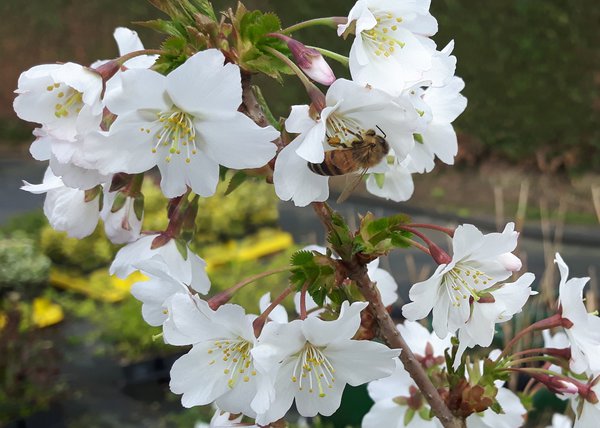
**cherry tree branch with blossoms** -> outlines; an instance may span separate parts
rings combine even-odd
[[[458,145],[452,122],[465,110],[464,83],[455,73],[454,41],[439,49],[431,38],[438,30],[427,0],[358,0],[346,17],[315,18],[284,28],[275,14],[249,10],[241,3],[217,16],[209,0],[150,0],[169,17],[144,24],[168,36],[160,49],[145,49],[134,31],[122,27],[114,30],[120,57],[84,66],[72,63],[38,65],[21,74],[13,107],[21,119],[38,124],[30,151],[35,159],[49,162],[42,184],[24,183],[23,190],[45,195],[44,212],[52,227],[80,239],[92,234],[101,219],[108,239],[122,246],[108,270],[122,279],[139,270],[149,279],[133,284],[131,292],[142,304],[142,317],[149,325],[160,327],[165,344],[192,347],[172,366],[170,388],[186,407],[212,404],[218,408],[210,426],[254,426],[286,426],[285,416],[294,404],[300,416],[332,415],[340,406],[344,387],[366,385],[374,404],[362,423],[363,427],[514,427],[523,425],[531,396],[542,386],[570,401],[576,427],[593,427],[600,412],[597,383],[600,378],[600,318],[584,309],[583,290],[588,278],[569,278],[569,269],[558,253],[555,261],[560,270],[559,299],[549,316],[516,333],[501,351],[472,352],[473,347],[491,348],[497,324],[512,320],[532,296],[533,273],[518,275],[523,263],[514,253],[519,235],[511,222],[501,232],[485,234],[469,223],[453,228],[413,222],[404,214],[377,218],[371,213],[362,214],[357,230],[351,230],[344,218],[328,206],[330,176],[348,176],[340,203],[364,177],[368,193],[397,202],[409,200],[414,190],[412,175],[431,172],[439,161],[452,166]],[[211,284],[204,260],[192,251],[199,198],[210,198],[229,176],[229,194],[246,181],[258,178],[272,184],[278,197],[299,207],[311,205],[327,231],[327,248],[311,246],[295,252],[288,265],[254,275],[209,298]],[[397,284],[391,274],[378,266],[380,257],[410,247],[432,258],[438,267],[429,278],[411,285],[402,313],[406,322],[396,325],[388,309],[398,300]],[[282,83],[284,76],[296,77],[306,92],[307,104],[293,105],[287,118],[275,119],[253,76],[263,75]],[[155,231],[144,230],[143,180],[155,168],[160,174],[160,188],[168,202],[166,229]],[[239,290],[281,272],[288,272],[287,284],[279,295],[263,294],[258,315],[229,302]],[[337,29],[337,36],[352,40],[349,57],[320,46],[305,46],[295,33],[314,24]],[[512,348],[526,335],[542,331],[544,344],[513,352]],[[530,379],[521,397],[504,385],[513,372]],[[348,66],[347,78],[335,76],[325,56]],[[427,234],[440,232],[451,239],[451,251],[446,251]],[[293,318],[280,304],[293,297],[297,315]],[[418,322],[430,317],[433,333]]]

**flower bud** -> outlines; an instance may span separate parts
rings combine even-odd
[[[312,79],[317,82],[329,86],[336,80],[336,78],[332,70],[319,51],[313,48],[309,48],[300,42],[291,38],[286,38],[285,40],[293,56],[296,63],[300,68],[304,72]]]
[[[451,262],[452,258],[442,249],[437,245],[433,243],[429,243],[429,250],[432,257],[438,265],[444,264],[447,264]]]
[[[518,257],[511,253],[505,253],[498,256],[498,261],[502,264],[505,269],[512,272],[516,272],[520,270],[522,266],[522,262]]]

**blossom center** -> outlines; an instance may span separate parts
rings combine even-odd
[[[479,300],[478,290],[488,285],[492,278],[479,270],[465,264],[457,263],[454,268],[444,275],[443,283],[451,299],[453,306],[459,307],[465,300],[468,304],[468,298],[473,297],[475,301]]]
[[[325,397],[325,387],[332,388],[335,381],[334,375],[335,371],[330,362],[320,349],[307,342],[303,348],[296,356],[296,363],[293,370],[291,379],[293,383],[298,383],[298,390],[301,391],[308,385],[308,393],[313,393],[317,388],[319,397]]]
[[[173,155],[178,155],[185,152],[185,162],[190,164],[191,156],[197,154],[196,137],[196,132],[193,121],[193,116],[190,115],[177,109],[173,109],[168,111],[157,113],[158,121],[162,126],[155,134],[156,141],[151,153],[157,153],[159,149],[163,152],[167,150],[167,154],[165,158],[166,162],[170,162]],[[150,133],[150,129],[144,128],[140,128],[140,132]]]
[[[237,383],[240,379],[244,382],[250,382],[250,376],[256,376],[256,372],[253,365],[253,360],[250,352],[252,348],[252,344],[243,338],[239,337],[236,339],[215,340],[212,347],[207,350],[208,354],[217,354],[214,359],[209,362],[209,366],[217,363],[217,358],[221,359],[221,365],[224,366],[223,372],[227,377],[227,384],[230,388],[234,388]]]
[[[54,114],[56,118],[65,118],[71,116],[77,116],[83,107],[83,97],[82,93],[65,84],[55,83],[46,87],[47,91],[52,93],[52,94],[56,99],[55,109]]]
[[[403,21],[402,17],[396,16],[392,13],[388,12],[373,12],[376,19],[377,23],[373,28],[363,31],[361,35],[364,41],[369,44],[375,55],[380,56],[389,57],[394,54],[396,47],[403,48],[406,44],[399,39],[396,33],[398,29],[399,24]]]
[[[326,138],[329,145],[335,148],[342,146],[343,147],[351,147],[353,141],[362,136],[366,130],[361,127],[357,121],[351,118],[338,115],[337,116],[334,111],[327,119],[326,124]]]

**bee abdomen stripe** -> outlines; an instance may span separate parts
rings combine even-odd
[[[321,164],[307,162],[309,169],[313,172],[320,175],[325,176],[341,175],[343,174],[337,166],[333,164],[319,163]]]

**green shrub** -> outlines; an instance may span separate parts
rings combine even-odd
[[[4,291],[9,290],[13,290],[26,295],[33,295],[47,280],[51,261],[37,250],[35,241],[23,233],[16,232],[10,237],[3,238],[0,234],[0,294]]]
[[[99,226],[92,235],[84,239],[69,238],[66,233],[53,230],[49,225],[42,229],[40,237],[40,246],[42,250],[55,264],[75,268],[83,272],[89,272],[100,267],[108,265],[114,257],[117,247],[110,243],[104,234],[103,229]]]
[[[18,309],[8,307],[5,303],[1,309],[8,310],[4,326],[0,331],[0,396],[0,424],[23,418],[49,407],[51,402],[64,390],[64,384],[58,380],[58,363],[60,355],[52,341],[46,339],[43,332],[33,329],[22,332],[20,319],[24,316]]]

